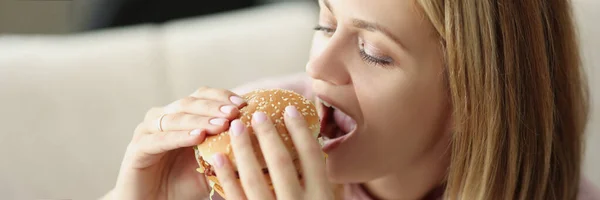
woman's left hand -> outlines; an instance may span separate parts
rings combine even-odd
[[[252,127],[257,137],[270,174],[277,199],[296,200],[311,199],[328,200],[334,198],[334,193],[326,175],[324,158],[320,146],[311,133],[304,118],[292,105],[285,108],[285,123],[299,156],[302,170],[302,175],[305,187],[302,187],[295,166],[276,129],[265,113],[259,112],[253,114],[252,121]],[[216,164],[215,169],[218,178],[228,199],[270,200],[275,199],[263,175],[262,170],[252,148],[249,134],[241,121],[236,120],[231,123],[230,129],[232,146],[241,182],[240,186],[230,161],[224,155],[218,154],[213,158]]]

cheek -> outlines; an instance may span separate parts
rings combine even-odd
[[[373,153],[379,153],[389,155],[394,155],[393,162],[397,165],[402,165],[410,163],[424,155],[436,142],[441,137],[435,137],[439,134],[445,120],[447,105],[443,93],[441,81],[437,82],[426,82],[416,81],[424,79],[396,79],[397,84],[388,84],[393,86],[384,89],[388,92],[380,92],[364,101],[363,111],[365,115],[365,121],[367,124],[364,136],[370,138],[363,138],[366,140],[377,140],[370,142],[379,145],[374,150],[379,151]]]

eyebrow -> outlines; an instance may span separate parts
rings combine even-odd
[[[372,32],[378,32],[382,33],[393,40],[393,41],[399,45],[403,48],[407,48],[406,47],[401,41],[401,40],[394,35],[384,27],[376,23],[358,19],[352,19],[352,23],[354,27]],[[320,0],[331,13],[334,14],[334,12],[329,1],[330,0]]]
[[[353,19],[352,22],[353,26],[357,28],[366,30],[372,32],[378,32],[382,33],[393,40],[393,41],[399,45],[403,48],[407,47],[396,37],[384,27],[377,24],[378,23],[368,22],[363,20],[357,19]]]
[[[326,7],[332,14],[334,13],[330,3],[329,0],[320,0],[318,1],[322,1]]]

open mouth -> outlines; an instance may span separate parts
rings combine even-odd
[[[320,132],[324,139],[324,143],[322,147],[322,151],[326,152],[330,151],[336,147],[347,138],[347,136],[354,132],[356,128],[356,122],[354,119],[344,112],[325,100],[320,99],[321,121],[321,128]]]

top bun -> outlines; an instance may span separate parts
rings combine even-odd
[[[249,134],[250,133],[252,145],[258,160],[263,169],[267,167],[257,139],[250,125],[252,114],[259,111],[265,113],[274,124],[280,136],[288,151],[295,161],[298,157],[295,148],[284,123],[284,111],[287,106],[292,105],[296,107],[299,113],[303,115],[311,132],[316,141],[320,130],[320,120],[314,104],[310,101],[299,94],[292,91],[279,89],[270,89],[266,90],[256,90],[241,96],[247,101],[247,106],[243,107],[240,111],[239,119],[245,124]],[[207,168],[206,164],[210,165],[214,164],[211,158],[215,153],[222,153],[226,155],[232,163],[236,170],[235,157],[231,148],[230,141],[230,136],[227,130],[219,134],[207,137],[204,142],[196,146],[196,156],[201,168]]]

